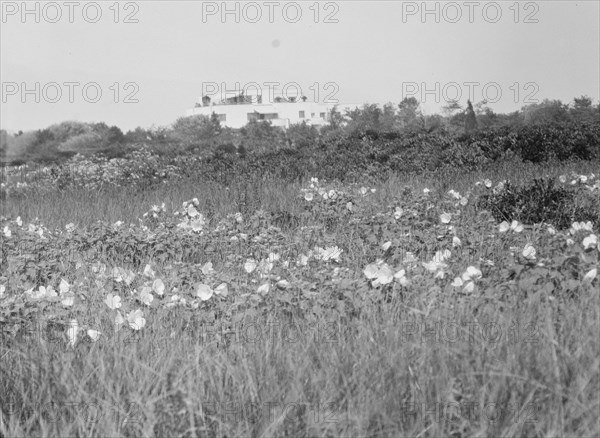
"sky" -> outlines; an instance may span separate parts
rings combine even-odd
[[[398,103],[405,97],[417,97],[426,114],[437,112],[453,98],[464,106],[469,98],[474,104],[485,99],[496,112],[509,112],[547,98],[570,103],[575,96],[587,95],[597,103],[600,96],[600,1],[545,1],[533,2],[499,1],[416,2],[396,1],[300,1],[214,2],[192,1],[89,2],[85,1],[30,2],[2,1],[0,73],[2,86],[0,127],[11,132],[41,129],[63,121],[104,122],[127,131],[136,127],[167,126],[183,115],[206,93],[218,100],[224,93],[259,85],[264,96],[291,95],[299,88],[309,101],[324,103]]]

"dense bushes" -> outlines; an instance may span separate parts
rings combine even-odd
[[[580,221],[596,223],[600,223],[600,197],[597,192],[583,192],[574,186],[557,185],[553,178],[540,178],[534,180],[531,184],[515,188],[510,182],[506,182],[502,188],[490,194],[482,195],[477,202],[477,206],[490,211],[498,222],[515,220],[527,224],[532,224],[545,222],[553,225],[559,229],[568,229],[574,221]]]
[[[252,124],[245,132],[250,137],[239,142],[237,147],[229,141],[215,147],[212,153],[196,154],[194,144],[170,144],[151,141],[121,145],[102,142],[87,162],[97,164],[103,169],[96,182],[100,184],[105,175],[118,175],[119,184],[126,183],[123,168],[136,177],[130,183],[142,186],[156,183],[170,175],[228,183],[238,178],[260,179],[281,178],[292,182],[309,176],[350,182],[382,180],[391,174],[419,174],[436,172],[484,170],[505,163],[525,161],[536,163],[547,161],[582,160],[600,160],[600,122],[570,122],[564,124],[523,126],[511,129],[504,127],[457,135],[412,131],[408,133],[367,131],[348,133],[343,130],[329,130],[326,135],[316,135],[312,128],[305,126],[299,127],[293,132],[296,138],[293,142],[297,147],[291,147],[283,132],[259,123]],[[103,126],[96,125],[96,131],[85,133],[76,132],[75,137],[64,140],[59,131],[39,133],[54,138],[54,142],[64,145],[94,134]],[[69,157],[75,152],[66,150],[57,152],[64,157],[56,173],[68,175],[67,181],[72,179]],[[312,141],[300,144],[301,133],[306,133]],[[105,136],[112,130],[104,125]],[[125,160],[117,165],[115,158]]]

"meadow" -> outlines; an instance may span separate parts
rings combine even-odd
[[[73,163],[30,170],[12,169],[2,188],[0,298],[1,351],[0,356],[0,437],[74,436],[299,437],[526,437],[599,436],[600,382],[600,296],[598,292],[600,205],[600,167],[597,160],[527,161],[509,158],[478,170],[470,167],[418,172],[378,172],[376,168],[347,180],[315,174],[292,178],[277,172],[210,174],[188,170],[203,165],[189,156],[185,165],[145,151],[118,164],[106,159],[76,167]]]

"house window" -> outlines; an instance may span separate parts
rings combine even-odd
[[[299,118],[305,118],[305,111],[299,111]]]
[[[325,119],[326,115],[326,114],[325,112],[321,112],[320,114],[320,118]]]
[[[315,115],[314,111],[312,114],[311,112],[311,118],[315,116]]]
[[[247,113],[247,116],[248,122],[255,121],[257,121],[259,118],[259,114],[255,112],[251,112],[253,113]]]
[[[218,121],[221,122],[226,122],[226,114],[217,114]]]

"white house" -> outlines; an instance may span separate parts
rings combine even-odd
[[[202,98],[195,108],[187,110],[186,116],[200,115],[211,116],[214,112],[223,126],[234,128],[240,128],[246,125],[250,120],[269,120],[275,126],[287,128],[292,124],[305,122],[310,125],[319,126],[327,124],[327,117],[336,104],[314,103],[301,100],[277,98],[272,102],[263,104],[262,95],[250,95],[248,96],[239,96],[227,99],[219,103],[215,103],[206,97]],[[353,109],[361,105],[337,104],[337,109],[343,113],[347,109]]]

